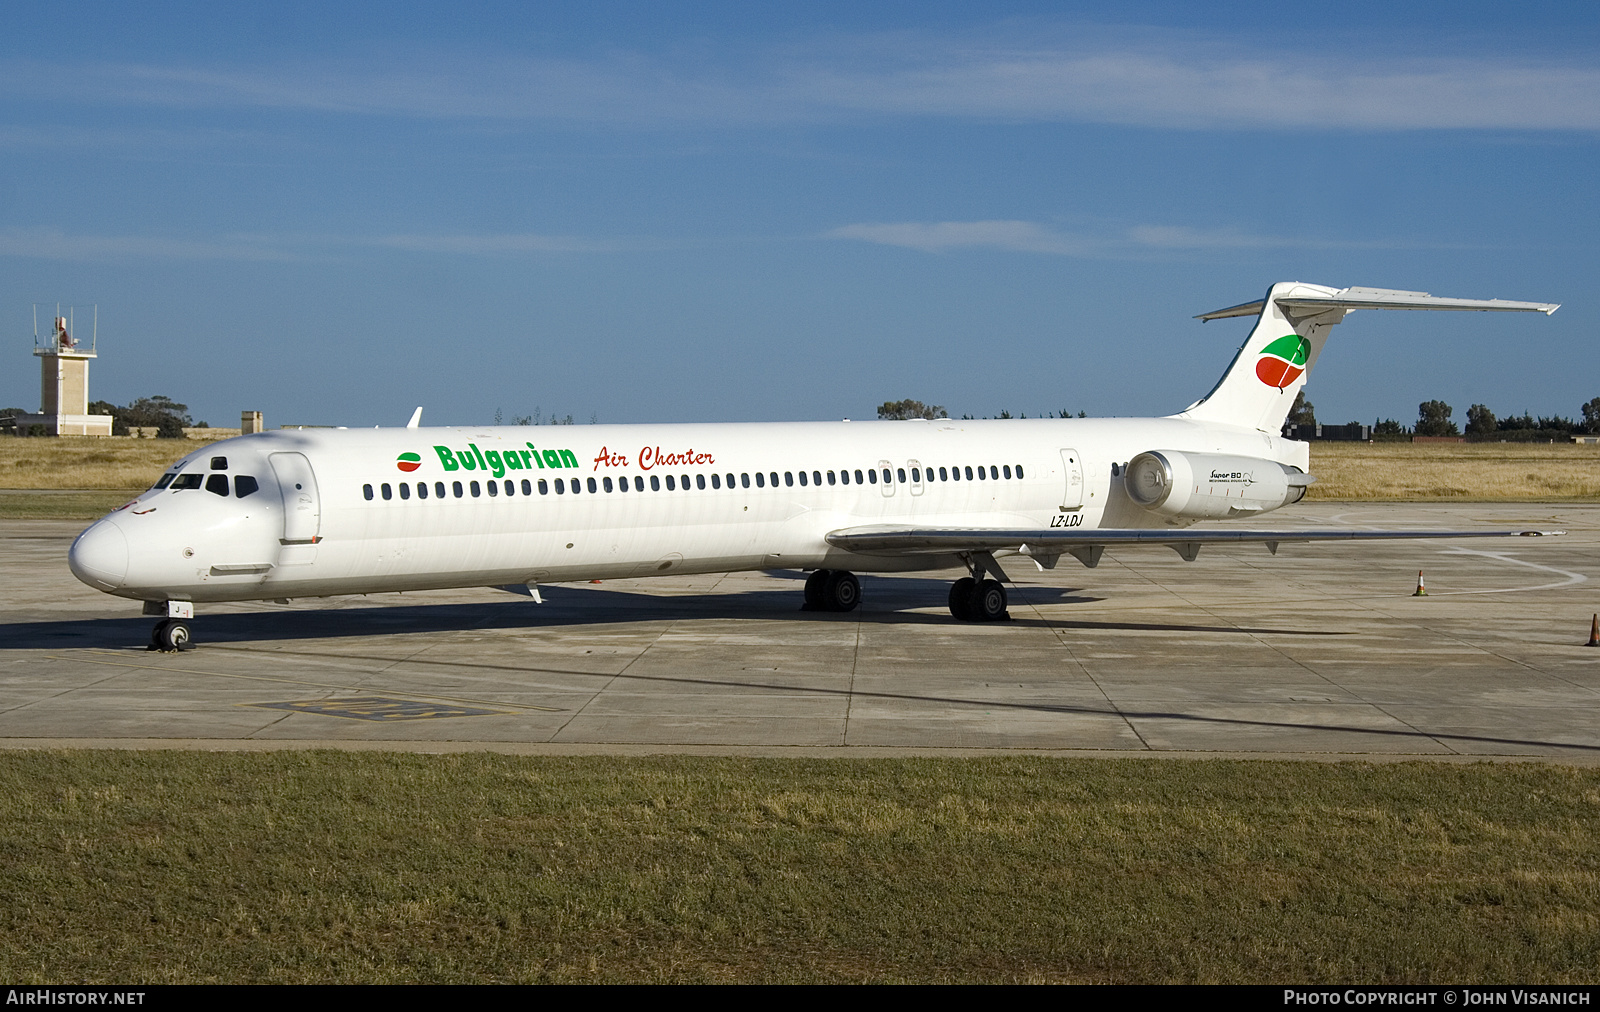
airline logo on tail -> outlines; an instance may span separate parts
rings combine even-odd
[[[1262,352],[1255,367],[1256,375],[1264,384],[1281,390],[1294,382],[1304,373],[1310,350],[1309,341],[1296,334],[1291,334],[1280,338],[1269,344]]]

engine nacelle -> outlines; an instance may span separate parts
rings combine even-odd
[[[1124,478],[1125,491],[1135,504],[1163,516],[1192,519],[1217,518],[1270,511],[1302,499],[1307,485],[1315,479],[1293,467],[1261,458],[1162,450],[1143,452],[1127,463]]]

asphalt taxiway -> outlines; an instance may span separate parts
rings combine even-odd
[[[1094,571],[1065,558],[1053,572],[1011,558],[1011,622],[960,624],[944,608],[949,576],[862,577],[863,607],[846,615],[800,611],[800,574],[744,574],[546,586],[543,605],[493,589],[200,607],[194,626],[198,648],[174,655],[146,651],[151,623],[137,605],[83,587],[66,569],[66,549],[84,523],[0,521],[0,747],[385,748],[437,751],[484,749],[536,754],[682,752],[795,755],[865,755],[1034,750],[1065,754],[1477,759],[1518,756],[1600,765],[1600,648],[1585,647],[1592,614],[1600,610],[1600,504],[1323,504],[1295,506],[1252,527],[1565,528],[1565,538],[1298,545],[1205,549],[1192,565],[1162,547],[1108,552]],[[1418,569],[1425,571],[1429,596],[1412,597]]]

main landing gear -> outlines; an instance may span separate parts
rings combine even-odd
[[[972,575],[956,580],[950,590],[948,605],[951,613],[957,620],[974,622],[1009,621],[1007,596],[1003,580],[1008,579],[990,552],[976,552],[961,557]]]
[[[151,642],[147,649],[165,652],[185,651],[193,648],[193,639],[190,624],[194,615],[193,603],[189,601],[145,601],[144,614],[166,616],[152,629]]]
[[[855,575],[846,571],[816,570],[809,575],[805,584],[803,610],[845,612],[853,610],[859,605],[861,593],[859,581]]]
[[[949,596],[949,610],[954,617],[963,621],[1002,621],[1010,618],[1007,608],[1007,595],[1003,584],[997,580],[986,578],[977,580],[972,577],[963,577],[952,584]]]

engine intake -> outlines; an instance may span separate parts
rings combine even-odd
[[[1144,452],[1133,458],[1126,467],[1124,487],[1130,499],[1139,506],[1162,516],[1191,519],[1217,518],[1269,511],[1300,500],[1314,478],[1294,467],[1259,458],[1162,450]]]

